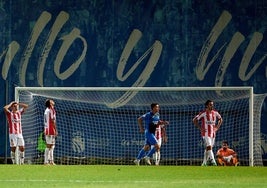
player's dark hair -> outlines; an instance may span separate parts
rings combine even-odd
[[[153,110],[153,109],[156,105],[160,105],[157,103],[152,103],[151,106],[151,110]]]
[[[19,104],[17,102],[13,102],[11,105],[11,107],[16,104]]]
[[[45,103],[46,108],[47,107],[50,107],[50,99],[47,99]]]
[[[230,145],[227,143],[229,142],[225,140],[221,143],[223,144]]]
[[[207,109],[208,104],[213,101],[209,100],[208,100],[205,102],[205,106]]]

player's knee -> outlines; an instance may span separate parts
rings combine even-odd
[[[207,146],[206,149],[207,151],[212,149],[212,146]]]
[[[22,146],[20,146],[19,149],[22,153],[23,152],[25,151],[25,148]]]
[[[237,164],[238,162],[237,158],[234,157],[233,159],[232,157],[232,161],[233,165]]]
[[[160,146],[156,144],[155,147],[156,151],[159,151],[160,150]]]
[[[11,147],[11,151],[14,152],[16,151],[16,147]]]
[[[217,161],[218,165],[220,166],[224,166],[224,162],[222,158],[218,158]]]
[[[150,146],[149,145],[145,145],[143,149],[146,151],[150,150]]]

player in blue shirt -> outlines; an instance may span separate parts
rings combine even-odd
[[[151,106],[151,111],[146,113],[146,114],[141,115],[138,119],[138,123],[140,131],[140,133],[145,133],[145,143],[143,147],[139,152],[137,157],[134,161],[135,164],[138,165],[140,164],[140,160],[142,159],[146,152],[148,152],[146,156],[144,157],[147,164],[151,165],[150,158],[153,154],[154,153],[160,149],[160,147],[155,136],[155,132],[157,125],[162,124],[163,124],[167,125],[168,123],[169,122],[160,120],[160,117],[159,112],[160,108],[158,103],[152,103]],[[151,149],[152,144],[154,147]],[[144,122],[144,127],[143,125]]]

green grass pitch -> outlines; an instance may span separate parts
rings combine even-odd
[[[33,165],[0,165],[0,184],[1,188],[8,187],[29,187],[33,188],[52,187],[87,187],[132,188],[148,188],[152,187],[155,188],[175,188],[179,187],[194,188],[206,188],[211,187],[216,188],[235,187],[240,188],[267,187],[267,167],[245,167],[241,166],[237,167],[220,167],[180,166],[140,166],[106,165],[59,165],[55,166]]]

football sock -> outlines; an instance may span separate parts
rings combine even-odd
[[[24,152],[19,151],[19,164],[24,164],[24,162],[25,152],[23,151]]]
[[[207,164],[207,151],[206,150],[204,151],[203,164]]]
[[[152,156],[156,151],[155,147],[154,147],[151,149],[150,150],[147,155],[148,157],[152,157]]]
[[[141,159],[145,154],[145,150],[142,148],[139,153],[137,157],[138,160],[142,160]]]
[[[51,163],[54,162],[53,154],[54,148],[54,146],[52,146],[50,150],[50,161]]]
[[[212,163],[216,163],[215,158],[214,160],[214,155],[212,150],[208,150],[207,152],[209,157],[210,158]]]
[[[158,160],[158,152],[156,152],[153,154],[153,158],[155,161],[156,164]]]
[[[159,164],[160,160],[160,151],[156,152],[156,164]]]
[[[48,163],[52,162],[51,161],[51,152],[52,148],[48,148]]]
[[[47,164],[48,162],[48,158],[49,148],[47,148],[45,149],[44,158],[44,163]]]
[[[15,152],[11,151],[10,153],[12,162],[14,165],[16,163],[15,158]]]

